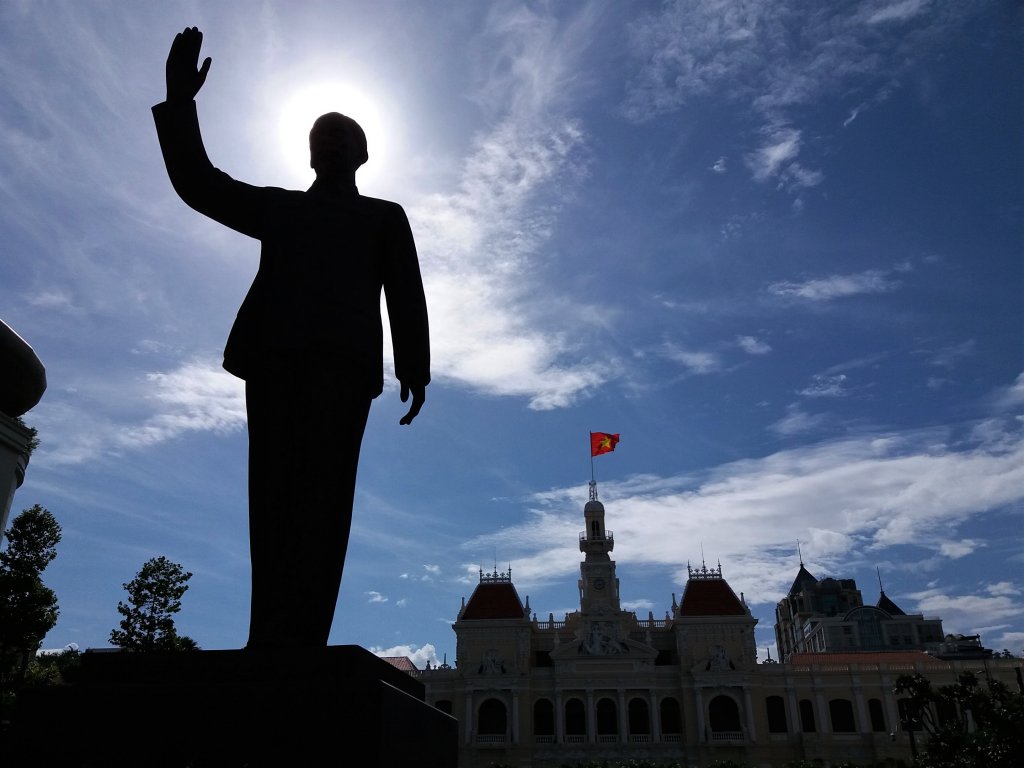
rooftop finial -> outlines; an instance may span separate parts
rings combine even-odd
[[[593,478],[589,483],[589,501],[598,501],[598,497],[597,486],[596,482]]]
[[[880,574],[880,568],[876,566],[876,572],[878,579],[880,591],[881,594],[884,594],[884,590]]]
[[[799,540],[798,539],[797,545],[798,543],[798,553],[799,563],[802,568],[804,565],[802,558],[802,553]]]

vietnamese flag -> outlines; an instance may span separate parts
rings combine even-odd
[[[614,451],[615,447],[619,441],[619,433],[612,434],[601,432],[590,432],[591,448],[591,456],[595,456]]]

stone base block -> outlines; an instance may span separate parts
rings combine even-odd
[[[6,746],[12,767],[49,765],[58,768],[252,768],[268,766],[358,766],[364,768],[457,768],[458,737],[456,720],[425,703],[423,683],[357,646],[335,646],[322,649],[277,651],[204,651],[173,653],[86,652],[74,677],[64,686],[22,692]]]

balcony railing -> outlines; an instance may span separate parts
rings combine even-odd
[[[477,744],[504,744],[506,741],[506,734],[477,734],[475,740]]]
[[[606,529],[604,536],[596,536],[588,535],[588,531],[584,530],[579,533],[579,539],[581,542],[586,541],[613,541],[613,532]]]
[[[711,733],[711,741],[743,741],[745,738],[743,731],[719,731]]]

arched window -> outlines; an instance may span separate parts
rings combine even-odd
[[[567,735],[585,736],[587,732],[585,710],[583,702],[577,698],[571,698],[565,702],[565,730]]]
[[[784,699],[780,696],[770,696],[766,698],[766,709],[768,724],[769,733],[785,733],[788,731]]]
[[[667,697],[661,700],[659,707],[662,733],[674,735],[682,734],[682,715],[680,706],[678,700],[672,697]]]
[[[851,733],[856,731],[856,727],[855,722],[852,703],[846,699],[832,699],[829,703],[829,708],[832,730],[835,733]]]
[[[649,712],[647,701],[642,698],[637,697],[630,700],[628,706],[628,730],[631,735],[649,735],[651,732]]]
[[[552,702],[548,699],[538,699],[534,705],[534,711],[533,715],[534,719],[533,728],[534,735],[547,736],[555,735],[555,730],[554,708]]]
[[[812,702],[806,698],[799,701],[799,707],[802,731],[806,733],[814,733],[816,730],[814,710]]]
[[[617,708],[615,702],[609,698],[601,698],[597,703],[596,711],[597,729],[598,735],[616,735],[618,732],[618,723]]]
[[[489,698],[480,705],[478,713],[477,726],[477,733],[485,735],[504,735],[506,731],[507,715],[504,703],[495,698]]]
[[[873,698],[868,700],[870,718],[872,731],[877,732],[886,732],[886,727],[883,707],[880,699]]]
[[[445,713],[451,715],[453,711],[452,701],[443,699],[439,700],[434,704],[435,708]]]
[[[709,702],[708,712],[710,725],[712,732],[738,732],[742,730],[738,705],[730,696],[718,695]]]

